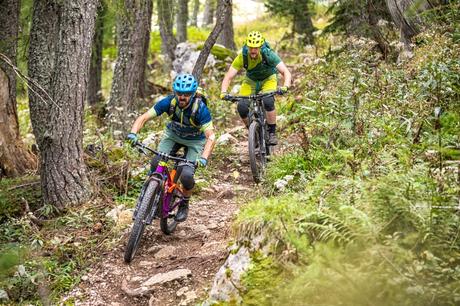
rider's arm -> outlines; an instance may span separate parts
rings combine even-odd
[[[233,78],[237,75],[238,72],[239,71],[232,66],[231,66],[225,75],[221,86],[221,92],[223,93],[227,92],[228,89]]]
[[[215,135],[213,127],[211,125],[211,127],[207,129],[204,131],[206,138],[206,142],[202,153],[202,157],[206,159],[208,159],[211,154],[215,144]]]
[[[157,115],[151,112],[152,111],[147,111],[147,112],[137,118],[134,123],[131,129],[131,132],[137,134],[139,130],[143,127],[146,122],[156,116]]]
[[[276,67],[276,68],[284,78],[284,85],[282,86],[290,87],[291,85],[291,73],[283,62],[280,62]]]
[[[174,97],[172,95],[164,98],[159,101],[150,109],[145,113],[139,117],[137,118],[132,127],[131,132],[134,133],[138,133],[139,130],[143,127],[146,122],[154,117],[159,116],[164,113],[168,111],[170,106],[171,101]]]

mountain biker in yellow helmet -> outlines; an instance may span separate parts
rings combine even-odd
[[[243,67],[246,71],[246,75],[241,86],[239,94],[245,96],[262,92],[269,92],[277,90],[278,82],[277,74],[280,73],[284,80],[283,86],[279,88],[284,94],[291,85],[291,73],[279,57],[270,47],[260,32],[256,31],[252,31],[248,35],[242,49],[231,65],[224,78],[221,85],[221,99],[224,99],[227,94],[228,89],[232,80]],[[268,97],[264,99],[264,106],[267,113],[267,118],[269,137],[269,145],[277,145],[276,130],[276,120],[275,101],[274,97]],[[248,126],[249,100],[242,100],[237,105],[238,112],[247,128]]]

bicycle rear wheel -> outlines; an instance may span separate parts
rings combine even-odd
[[[178,202],[182,199],[176,188],[172,193],[165,194],[166,199],[163,199],[161,207],[160,216],[161,214],[160,221],[160,228],[164,234],[169,235],[175,231],[178,222],[174,219],[178,209]],[[168,207],[163,207],[166,206]]]
[[[255,183],[259,183],[261,179],[263,171],[265,167],[266,162],[266,158],[263,146],[262,132],[261,131],[262,127],[258,121],[253,121],[250,125],[249,129],[248,144],[249,157],[251,169]]]
[[[151,180],[147,182],[147,185],[142,197],[137,201],[140,201],[138,209],[133,225],[127,245],[125,251],[124,256],[124,260],[126,263],[130,263],[134,257],[138,248],[140,241],[146,225],[146,221],[152,209],[154,209],[157,203],[153,203],[155,198],[155,194],[159,191],[158,185],[158,181]]]

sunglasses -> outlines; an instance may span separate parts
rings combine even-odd
[[[177,92],[176,90],[176,95],[179,96],[191,97],[193,93],[194,92]]]

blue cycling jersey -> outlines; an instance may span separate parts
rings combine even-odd
[[[182,109],[176,103],[175,112],[171,117],[171,121],[167,124],[167,128],[183,139],[191,140],[196,139],[205,139],[204,131],[209,127],[212,127],[212,118],[209,110],[205,103],[202,102],[198,99],[194,99],[193,103],[200,103],[194,119],[195,126],[191,123],[190,119],[192,111],[192,102],[186,108]],[[174,95],[170,95],[155,104],[150,111],[154,111],[155,115],[158,116],[169,112],[171,103],[175,96]]]

